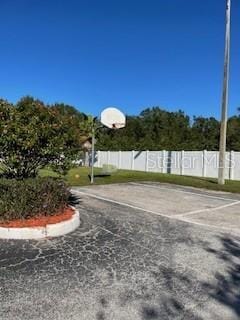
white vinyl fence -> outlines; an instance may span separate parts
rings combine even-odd
[[[168,173],[180,175],[186,175],[204,177],[211,177],[216,178],[218,174],[218,151],[164,151],[97,151],[95,159],[95,167],[101,167],[104,165],[113,165],[119,169],[135,170],[149,172],[153,172]],[[236,180],[240,180],[240,152],[231,151],[226,153],[226,179]]]

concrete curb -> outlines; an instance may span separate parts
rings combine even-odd
[[[72,209],[76,210],[71,219],[61,222],[54,224],[50,224],[45,227],[37,227],[29,228],[31,227],[19,228],[12,228],[0,227],[0,239],[19,239],[17,240],[23,239],[27,240],[28,239],[41,239],[49,237],[56,237],[64,235],[73,231],[80,226],[80,216],[79,211],[74,208]]]

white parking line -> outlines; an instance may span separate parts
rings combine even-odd
[[[150,188],[158,189],[169,190],[174,192],[190,194],[202,197],[209,198],[217,199],[222,200],[229,201],[238,202],[238,200],[236,200],[229,198],[221,197],[210,195],[208,195],[200,193],[189,191],[182,190],[173,188],[158,186],[149,185],[142,183],[131,182],[130,184],[134,185],[147,187]]]
[[[81,194],[94,198],[108,202],[115,204],[116,204],[127,207],[138,210],[150,213],[161,216],[169,218],[174,218],[174,217],[167,215],[154,211],[146,209],[143,209],[143,208],[128,204],[127,203],[118,201],[103,197],[93,194],[86,192],[75,190],[72,191],[79,194]]]
[[[240,201],[234,201],[234,202],[226,204],[221,206],[210,208],[203,209],[187,212],[182,214],[178,214],[174,216],[176,217],[183,217],[196,214],[199,213],[206,212],[210,212],[222,209],[233,206],[239,204],[240,204]]]
[[[124,202],[117,201],[107,198],[103,197],[83,191],[81,191],[73,189],[73,192],[100,200],[115,204],[116,204],[127,207],[144,212],[145,212],[160,216],[170,219],[183,222],[194,225],[201,226],[211,229],[224,232],[228,232],[239,235],[239,231],[233,228],[225,227],[221,226],[217,226],[206,224],[199,222],[191,221],[185,218],[184,213],[181,220],[181,216],[177,215],[170,216],[165,214],[160,213],[155,211],[144,209],[143,208],[128,204]],[[227,205],[232,205],[240,203],[240,201],[236,201],[236,202]],[[209,209],[206,209],[202,211],[206,211]],[[216,207],[217,210],[220,207]]]

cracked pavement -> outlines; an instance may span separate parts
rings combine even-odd
[[[120,201],[128,201],[123,197],[128,187],[132,190],[131,208],[81,193],[79,207],[82,225],[74,232],[62,237],[38,241],[22,241],[0,240],[0,320],[46,320],[89,320],[94,319],[98,320],[183,319],[221,319],[234,320],[240,318],[240,238],[236,235],[204,226],[166,217],[148,212],[147,204],[156,211],[158,209],[157,196],[163,205],[164,197],[169,211],[178,201],[172,191],[169,192],[173,202],[158,190],[146,190],[144,186],[127,185],[86,188],[76,188],[75,190],[106,196],[110,194]],[[222,200],[211,198],[212,192],[210,198],[191,205],[185,201],[188,210],[198,207],[222,206]],[[140,206],[145,210],[134,209],[134,204]],[[183,206],[179,203],[179,211],[182,215]],[[236,196],[231,197],[237,201]]]

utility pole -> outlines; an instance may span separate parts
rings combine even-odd
[[[230,40],[231,18],[231,0],[227,0],[226,15],[226,25],[225,46],[224,69],[223,91],[222,98],[222,104],[221,123],[220,136],[219,155],[219,159],[218,180],[218,184],[225,185],[225,167],[226,167],[225,163],[226,145],[227,123],[228,96],[229,82],[229,74],[230,52]]]

